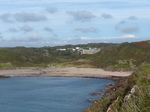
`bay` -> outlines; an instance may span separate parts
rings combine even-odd
[[[72,77],[74,78],[62,77],[11,77],[13,78],[0,79],[0,112],[79,112],[81,111],[92,104],[92,103],[87,100],[90,99],[94,99],[99,97],[103,97],[100,95],[93,96],[89,94],[91,93],[103,90],[105,87],[106,89],[106,84],[114,82],[111,80],[104,79],[86,78],[78,78]]]

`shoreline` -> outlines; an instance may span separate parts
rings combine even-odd
[[[51,68],[34,69],[24,69],[6,70],[0,70],[0,78],[18,77],[70,77],[87,78],[91,78],[106,79],[115,80],[116,82],[109,84],[108,84],[106,88],[101,91],[96,91],[90,94],[93,95],[104,94],[104,96],[102,98],[107,94],[112,94],[110,93],[114,92],[114,87],[117,90],[120,85],[117,80],[128,79],[126,78],[132,74],[132,72],[120,72],[116,71],[114,72],[110,71],[106,71],[102,69],[88,68],[76,68],[72,67],[64,68],[55,68],[49,67]],[[97,100],[95,99],[88,99],[88,101],[92,102],[91,106],[93,104],[93,102],[97,102]],[[86,109],[85,107],[84,111]],[[90,106],[89,107],[86,108],[89,108]]]
[[[114,72],[110,71],[106,71],[102,69],[90,68],[78,68],[72,67],[62,68],[48,67],[50,68],[33,69],[22,69],[6,70],[0,70],[0,77],[75,77],[90,78],[94,78],[111,79],[116,79],[129,76],[133,73],[131,72],[123,72],[125,71],[121,72],[116,71]]]

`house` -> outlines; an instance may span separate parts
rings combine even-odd
[[[55,49],[61,51],[66,51],[66,49],[58,48],[59,49]]]

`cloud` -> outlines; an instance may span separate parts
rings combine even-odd
[[[72,16],[74,20],[82,22],[88,22],[92,20],[92,19],[96,17],[95,15],[94,15],[90,12],[86,10],[80,10],[76,11],[68,11],[67,13]]]
[[[115,27],[115,29],[123,33],[132,33],[139,32],[140,28],[137,26],[130,26],[132,25],[128,26],[124,23],[127,23],[127,21],[120,21],[119,24],[118,23]],[[129,18],[131,19],[132,18],[133,20],[133,17]]]
[[[48,32],[52,33],[54,31],[52,29],[48,27],[44,27],[43,29]]]
[[[83,37],[69,38],[65,39],[61,40],[63,39],[57,40],[61,42],[61,41],[66,44],[81,44],[94,43],[98,43],[105,42],[112,43],[112,42],[116,43],[123,42],[127,39],[130,40],[134,40],[138,39],[135,35],[128,34],[124,35],[111,37],[105,37],[95,38],[87,37]]]
[[[5,40],[5,44],[11,44],[9,45],[14,47],[17,46],[35,47],[37,47],[50,46],[60,45],[60,44],[62,45],[67,44],[65,40],[65,39],[54,37],[44,38],[38,34],[36,33],[31,34],[26,36],[17,36],[13,37],[10,39]]]
[[[14,22],[12,18],[12,14],[10,13],[3,13],[5,14],[0,15],[0,19],[4,22],[13,23]]]
[[[55,7],[48,7],[47,6],[46,11],[52,14],[57,12],[59,10]]]
[[[127,18],[130,20],[137,20],[139,19],[135,16],[131,16]]]
[[[44,27],[43,29],[48,32],[52,34],[52,38],[58,37],[59,36],[52,31],[54,30],[49,27]]]
[[[61,0],[52,1],[46,0],[38,1],[40,0],[15,0],[11,3],[10,0],[0,0],[1,11],[0,16],[0,23],[3,39],[9,39],[13,36],[14,37],[18,36],[18,38],[22,39],[26,38],[27,40],[31,37],[34,30],[36,30],[47,42],[54,41],[49,38],[52,37],[60,37],[60,41],[57,42],[62,43],[61,42],[66,43],[64,38],[73,37],[69,40],[66,39],[67,42],[73,42],[80,43],[81,38],[74,37],[74,35],[94,37],[101,36],[108,36],[108,35],[112,36],[115,34],[131,34],[142,35],[149,38],[148,27],[149,18],[148,14],[150,7],[148,7],[149,2],[145,2],[142,0],[135,1],[129,0],[131,1],[124,0],[122,1],[116,0]],[[22,27],[27,24],[30,27]],[[116,25],[116,30],[112,27]],[[41,44],[39,41],[39,46],[43,46]],[[40,28],[35,28],[40,25]],[[65,22],[71,22],[68,24]],[[11,33],[15,31],[17,33]],[[44,43],[42,39],[40,41]],[[128,42],[128,39],[124,40]],[[9,46],[11,44],[6,44]],[[0,46],[2,46],[2,42],[1,44]],[[90,42],[91,40],[87,41]]]
[[[12,36],[10,39],[6,39],[8,38],[3,39],[3,44],[2,42],[0,46],[11,47],[21,46],[30,47],[42,47],[46,45],[48,45],[47,42],[48,38],[47,40],[43,40],[46,38],[44,38],[37,33],[31,33],[33,34],[26,35],[16,36]]]
[[[135,35],[128,34],[120,36],[120,38],[136,38],[136,36]]]
[[[102,37],[98,38],[84,37],[68,38],[63,38],[53,37],[47,38],[43,38],[39,35],[36,33],[34,34],[22,37],[21,36],[15,37],[13,37],[13,38],[9,40],[5,40],[1,45],[5,43],[5,44],[9,44],[11,46],[22,46],[35,47],[50,46],[54,46],[70,44],[75,45],[79,44],[96,43],[106,42],[111,43],[117,43],[124,42],[128,40],[128,42],[132,42],[137,40],[139,39],[141,38],[139,38],[134,35],[128,34],[119,36],[109,37]]]
[[[131,39],[132,41],[138,39],[135,35],[127,34],[125,35],[110,37],[105,37],[95,38],[87,37],[83,37],[69,38],[65,40],[67,42],[65,43],[72,44],[80,44],[95,43],[99,43],[103,42],[112,43],[112,42],[116,43],[123,42],[127,39],[130,41]]]
[[[131,33],[138,32],[139,31],[139,27],[133,26],[134,27],[130,26],[132,27],[127,27],[119,29],[121,32],[126,33]]]
[[[125,38],[123,39],[128,38],[136,38],[136,36],[135,35],[127,34],[125,35],[113,37],[107,37],[95,38],[83,37],[79,37],[83,40],[107,40],[114,39],[118,39]]]
[[[79,31],[83,33],[94,33],[98,32],[98,29],[93,27],[89,27],[91,28],[75,28],[75,31]]]
[[[124,21],[120,21],[119,24],[125,24],[127,22],[123,20]]]
[[[22,13],[18,13],[14,14],[14,19],[15,17],[16,21],[21,22],[36,22],[43,21],[47,20],[46,16],[42,15],[39,15],[35,13],[34,13],[20,12]]]
[[[14,13],[16,14],[9,13],[5,13],[1,15],[0,14],[0,19],[4,22],[11,23],[15,22],[13,21],[15,20],[19,22],[32,22],[43,21],[47,20],[46,16],[42,15],[37,15],[39,14],[33,13],[22,12],[20,13]]]
[[[9,31],[12,32],[16,32],[19,31],[15,28],[9,28]]]
[[[31,35],[26,38],[30,41],[36,41],[42,38],[42,37],[35,33]]]
[[[22,37],[23,36],[18,36],[12,37],[11,41],[20,42],[24,41],[24,42],[37,41],[41,39],[42,39],[42,37],[36,33],[32,33],[34,34],[31,34],[25,37],[26,36]]]
[[[107,19],[112,19],[114,17],[112,15],[103,13],[101,16],[102,18]]]
[[[20,27],[21,30],[25,32],[29,32],[33,30],[33,28],[28,25],[23,25],[25,26]]]
[[[123,33],[132,33],[139,32],[139,30],[140,28],[136,26],[132,26],[126,27],[123,28],[118,25],[117,26],[116,24],[115,29]]]

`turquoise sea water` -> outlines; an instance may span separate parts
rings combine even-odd
[[[99,91],[107,87],[105,85],[114,81],[110,80],[103,79],[85,78],[76,78],[56,77],[14,77],[12,78],[0,79],[0,112],[79,112],[92,104],[88,101],[86,100],[98,97],[102,97],[100,95],[96,96],[91,96],[90,93],[91,93]]]

